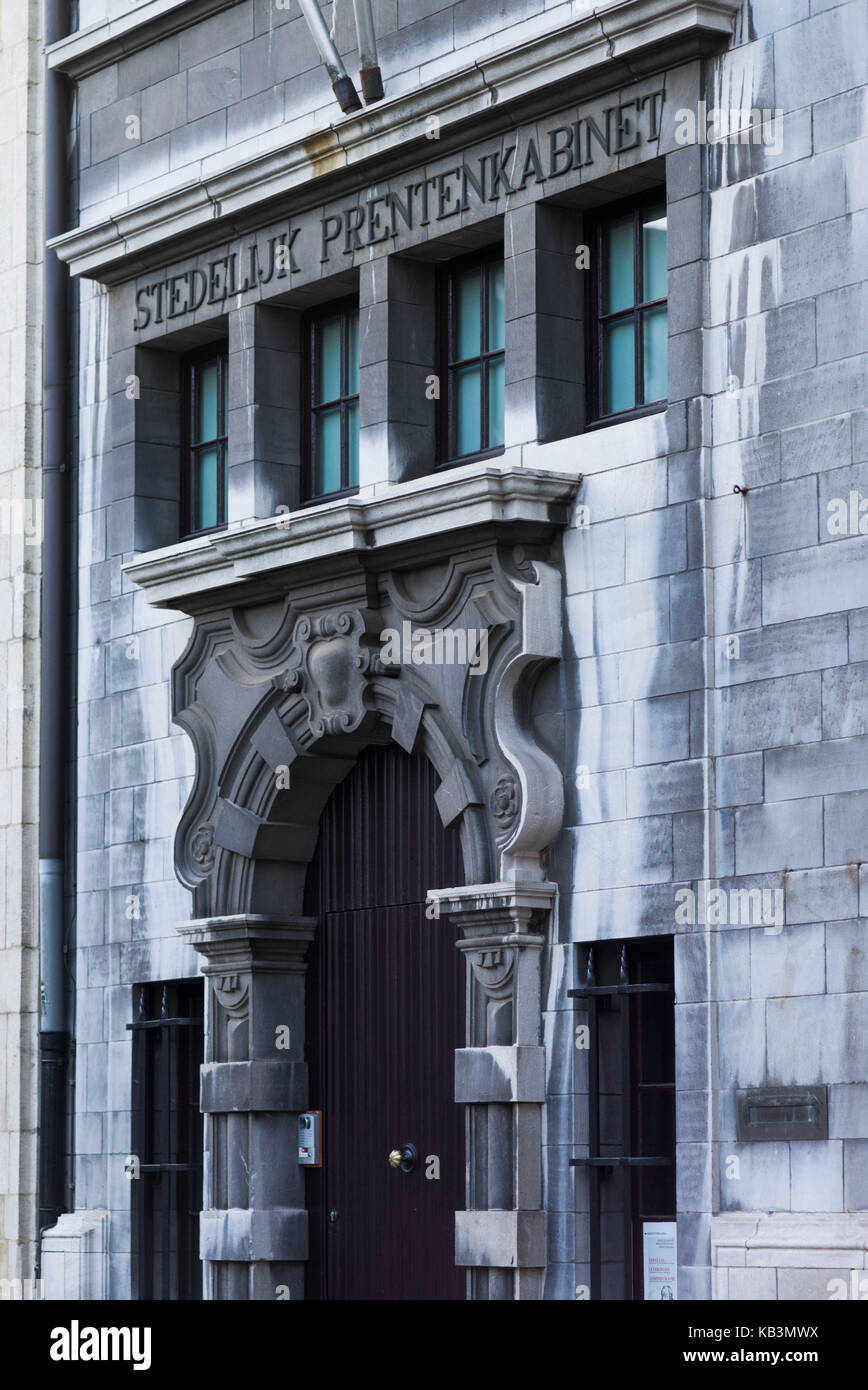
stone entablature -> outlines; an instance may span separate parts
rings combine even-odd
[[[471,64],[353,118],[288,143],[279,131],[251,156],[241,160],[233,149],[211,156],[198,179],[184,178],[177,188],[161,189],[157,197],[123,208],[113,208],[111,215],[69,232],[52,243],[73,272],[114,284],[147,267],[166,264],[180,249],[217,244],[257,218],[264,223],[291,206],[293,214],[421,160],[428,166],[465,142],[468,133],[508,143],[517,123],[556,109],[580,86],[585,100],[602,91],[618,93],[656,73],[719,47],[730,35],[739,0],[708,0],[699,6],[678,0],[626,0],[600,13],[591,13]],[[136,46],[133,34],[122,37],[108,26],[89,37],[78,35],[56,46],[49,59],[53,66],[74,76],[106,66]],[[550,171],[545,192],[555,195],[575,181]],[[613,170],[622,168],[630,142],[623,138],[611,152]],[[160,31],[152,22],[139,32],[144,43],[154,42]],[[430,137],[430,118],[437,118],[437,143]],[[178,27],[178,7],[163,21]],[[199,17],[194,6],[188,22]],[[330,206],[321,215],[335,215]]]

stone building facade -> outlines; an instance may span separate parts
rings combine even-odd
[[[860,500],[868,463],[865,403],[866,9],[858,0],[618,0],[614,3],[374,0],[384,99],[343,115],[300,8],[268,0],[80,0],[79,27],[47,53],[75,90],[78,223],[54,243],[79,292],[75,1207],[42,1242],[47,1296],[328,1297],[373,1254],[361,1236],[334,1253],[357,1209],[327,1195],[356,1157],[323,1097],[340,1065],[326,966],[335,919],[416,899],[313,897],[320,829],[345,787],[386,782],[337,842],[345,879],[368,874],[359,826],[386,818],[407,766],[433,768],[431,807],[413,781],[407,820],[460,836],[460,876],[422,886],[429,931],[455,933],[463,963],[462,1034],[440,1068],[464,1115],[459,1209],[448,1212],[449,1262],[468,1298],[828,1298],[868,1254],[868,992],[863,943],[868,570]],[[394,1180],[435,1191],[439,1153],[400,1131]],[[321,1112],[323,1178],[297,1162],[298,1116]],[[351,79],[359,67],[349,2],[322,8]],[[168,1235],[192,1200],[200,1210],[198,1249]],[[447,1007],[422,972],[416,1011],[432,1021]],[[364,1047],[383,1021],[372,1013],[359,1036],[358,1087],[373,1085]],[[204,1124],[172,1105],[193,1074]],[[186,1127],[160,1159],[148,1146],[161,1125]],[[410,651],[388,660],[383,635],[410,629]],[[371,1198],[377,1230],[390,1224],[390,1195]],[[316,1034],[311,969],[330,1021]],[[415,631],[435,635],[415,660]]]

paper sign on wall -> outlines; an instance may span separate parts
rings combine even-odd
[[[677,1222],[644,1222],[643,1227],[643,1277],[644,1299],[655,1301],[677,1301]]]

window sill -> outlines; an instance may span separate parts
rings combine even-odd
[[[602,417],[589,423],[585,427],[584,433],[594,432],[617,425],[663,413],[668,409],[668,401],[660,401],[649,405],[607,416]]]
[[[432,471],[435,474],[470,465],[479,462],[483,462],[503,457],[505,450],[505,446],[500,446],[495,448],[468,455],[446,460],[435,465]]]
[[[296,510],[301,511],[326,505],[333,502],[357,496],[360,488],[356,486],[310,497],[300,502]],[[292,512],[285,515],[291,516]]]
[[[183,544],[204,537],[219,534],[225,532],[228,528],[228,523],[224,522],[213,527],[187,532],[179,537],[179,543]]]

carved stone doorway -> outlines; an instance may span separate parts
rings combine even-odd
[[[556,888],[547,875],[547,855],[561,828],[564,802],[562,768],[536,735],[535,695],[538,678],[563,655],[562,580],[557,540],[576,481],[525,469],[490,471],[463,480],[434,480],[406,507],[373,500],[312,516],[309,524],[328,532],[328,547],[311,567],[299,532],[281,565],[256,578],[248,568],[224,599],[196,591],[192,640],[174,670],[174,714],[196,745],[196,780],[175,836],[176,871],[193,893],[194,920],[179,926],[212,984],[203,1081],[206,1189],[200,1229],[208,1298],[303,1299],[311,1246],[305,1170],[296,1163],[298,1113],[316,1104],[309,1089],[305,994],[308,952],[320,925],[303,902],[323,808],[370,744],[391,744],[430,764],[438,783],[433,798],[442,829],[460,838],[462,863],[451,884],[424,883],[433,908],[460,931],[459,948],[467,963],[463,1041],[454,1048],[454,1097],[466,1109],[466,1204],[455,1218],[455,1264],[466,1271],[470,1297],[484,1300],[539,1298],[546,1261],[546,1225],[542,1202],[542,1130],[546,1061],[541,1032],[541,959],[552,930]],[[239,534],[225,542],[246,551],[253,538]],[[282,533],[267,527],[269,544],[284,545]]]

